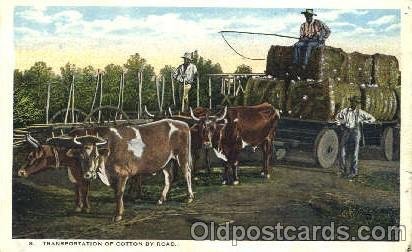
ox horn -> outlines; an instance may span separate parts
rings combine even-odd
[[[36,148],[39,148],[40,147],[40,143],[29,134],[27,134],[26,137],[27,141],[31,144]]]
[[[58,136],[60,137],[55,137],[49,138],[46,140],[46,144],[53,146],[69,148],[75,147],[76,146],[73,142],[73,138],[68,136]]]
[[[223,115],[222,115],[215,120],[218,121],[224,120],[227,114],[227,106],[225,106],[224,110]]]
[[[102,145],[106,144],[107,142],[106,140],[98,136],[87,135],[85,136],[79,136],[81,137],[76,136],[72,141],[78,145],[89,144]]]
[[[193,120],[194,119],[196,121],[200,121],[200,119],[194,115],[192,108],[190,106],[190,114]]]
[[[148,112],[147,107],[145,104],[144,109],[145,112],[149,117],[154,118],[155,116],[154,115]]]

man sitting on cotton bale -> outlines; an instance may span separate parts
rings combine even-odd
[[[361,128],[363,123],[371,123],[375,121],[374,117],[368,113],[358,108],[360,101],[360,96],[355,96],[350,98],[350,107],[342,109],[336,116],[336,124],[342,126],[344,131],[340,143],[340,173],[343,175],[348,175],[348,179],[351,179],[358,175],[358,158],[360,141],[362,134]],[[346,169],[346,160],[347,154],[352,154],[351,157],[350,169],[349,174],[347,174]]]
[[[305,15],[306,21],[305,23],[301,24],[300,31],[300,37],[298,42],[294,44],[293,59],[293,64],[297,65],[301,65],[302,69],[305,70],[308,63],[311,52],[313,48],[316,48],[324,45],[326,40],[329,36],[331,32],[327,25],[320,21],[312,17],[318,15],[313,12],[313,9],[306,9],[305,11],[300,13]]]
[[[187,111],[189,100],[188,102],[189,92],[191,88],[192,87],[190,86],[194,84],[197,74],[197,67],[192,62],[192,54],[187,52],[186,52],[182,58],[184,59],[184,63],[179,66],[176,70],[173,75],[173,78],[177,80],[181,85],[183,85],[182,106],[182,111],[183,113],[186,109]]]

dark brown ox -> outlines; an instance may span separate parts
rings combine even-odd
[[[158,203],[161,204],[165,201],[170,187],[170,172],[168,164],[172,159],[179,165],[185,177],[188,189],[189,203],[193,200],[194,196],[192,191],[191,182],[190,130],[187,124],[183,122],[169,119],[162,120],[136,126],[102,127],[89,129],[90,134],[98,134],[108,142],[107,147],[107,154],[99,156],[99,169],[98,174],[103,183],[110,186],[115,190],[116,206],[114,221],[121,221],[124,210],[123,196],[127,180],[131,177],[138,175],[152,174],[162,170],[165,177],[165,185]],[[70,135],[76,135],[76,129]],[[80,129],[78,134],[83,134]]]
[[[239,184],[239,179],[238,173],[239,165],[239,154],[242,149],[249,145],[254,148],[259,147],[262,149],[263,159],[263,167],[260,175],[269,178],[270,176],[272,152],[272,144],[276,131],[278,119],[280,118],[279,113],[273,106],[267,103],[254,106],[246,106],[232,107],[227,109],[226,122],[220,123],[211,117],[208,119],[197,118],[192,113],[192,118],[203,124],[207,133],[207,141],[211,141],[216,156],[224,161],[224,166],[225,170],[223,176],[223,184]]]
[[[23,177],[28,177],[33,174],[43,171],[51,167],[59,168],[60,167],[67,167],[68,175],[69,180],[75,185],[75,211],[80,213],[83,209],[86,212],[90,212],[90,203],[88,198],[90,185],[90,177],[84,176],[84,171],[93,165],[90,163],[91,159],[84,158],[82,159],[77,158],[72,155],[73,151],[77,152],[81,157],[92,157],[96,155],[97,150],[96,145],[100,143],[92,142],[90,144],[82,145],[76,144],[71,137],[65,137],[51,138],[46,141],[46,144],[41,144],[35,139],[32,136],[28,135],[26,140],[36,148],[29,153],[26,159],[26,163],[18,171],[18,176]],[[97,139],[101,142],[103,140]]]

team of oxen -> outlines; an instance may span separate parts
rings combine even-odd
[[[49,138],[43,145],[28,134],[27,139],[35,148],[27,157],[27,162],[18,172],[18,176],[25,177],[51,167],[67,167],[70,181],[75,184],[75,195],[76,211],[90,212],[90,204],[88,198],[91,179],[98,176],[103,183],[113,188],[115,192],[116,206],[114,221],[121,221],[124,209],[123,197],[127,181],[142,181],[130,178],[156,173],[162,171],[165,178],[165,184],[158,203],[162,204],[166,199],[176,168],[179,167],[187,184],[188,196],[188,203],[194,199],[191,182],[193,173],[192,157],[198,158],[201,149],[213,149],[217,157],[223,161],[224,167],[222,178],[222,184],[239,184],[239,152],[248,145],[261,148],[263,155],[263,166],[261,172],[262,177],[269,178],[271,169],[272,143],[275,136],[279,114],[273,106],[267,103],[253,106],[226,107],[214,116],[208,109],[202,108],[190,109],[190,116],[174,116],[170,113],[169,118],[156,120],[142,125],[98,126],[73,129],[67,136]]]

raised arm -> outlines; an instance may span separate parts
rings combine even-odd
[[[322,38],[320,39],[325,40],[330,36],[331,32],[330,28],[323,22],[321,21],[319,21],[321,26],[321,31],[322,35],[321,33]]]

